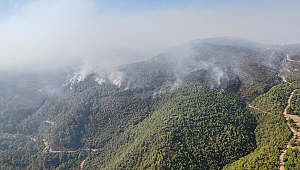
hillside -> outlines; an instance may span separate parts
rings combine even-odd
[[[61,73],[39,73],[23,75],[6,71],[1,71],[0,90],[0,155],[1,169],[195,169],[275,169],[280,167],[279,157],[293,136],[292,127],[296,127],[297,123],[287,123],[288,117],[284,117],[284,111],[297,116],[300,108],[297,95],[291,95],[292,91],[299,88],[299,63],[300,45],[266,45],[235,38],[213,38],[193,41],[172,48],[165,52],[146,61],[119,66],[110,71],[94,72],[82,75],[83,69],[76,72],[65,71]],[[298,167],[297,158],[298,151],[295,147],[287,150],[284,167],[292,169]]]
[[[120,137],[109,142],[103,148],[99,149],[100,153],[96,154],[87,161],[87,167],[106,169],[178,169],[182,168],[193,169],[219,169],[226,164],[248,153],[255,148],[254,137],[253,131],[255,126],[254,121],[249,112],[245,110],[245,106],[231,95],[221,94],[216,91],[211,92],[199,87],[191,87],[187,88],[183,88],[162,98],[151,115],[137,125],[126,129]],[[110,154],[100,151],[109,150]],[[245,136],[240,139],[239,135]],[[116,152],[115,149],[121,150]]]

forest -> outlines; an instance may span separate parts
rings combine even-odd
[[[144,61],[120,66],[104,77],[94,73],[89,74],[82,80],[76,79],[74,72],[28,74],[0,72],[0,91],[0,169],[11,170],[35,169],[39,170],[53,169],[171,169],[277,169],[282,165],[287,169],[299,169],[299,151],[297,147],[300,143],[292,130],[299,131],[298,120],[285,117],[284,113],[296,116],[300,116],[299,89],[299,63],[294,61],[300,52],[300,46],[294,45],[281,46],[267,45],[240,40],[220,38],[191,42]],[[112,79],[112,74],[119,74],[116,80]],[[283,154],[283,165],[278,161]],[[101,78],[102,82],[96,81]],[[286,54],[290,54],[288,59]]]

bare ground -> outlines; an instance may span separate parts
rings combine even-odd
[[[80,170],[82,170],[85,162],[86,162],[87,158],[83,160],[80,165]]]

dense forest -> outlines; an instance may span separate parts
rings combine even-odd
[[[297,147],[300,143],[292,130],[299,131],[298,120],[300,105],[298,98],[300,83],[299,76],[300,62],[295,62],[300,53],[300,45],[290,45],[282,46],[261,44],[239,39],[221,38],[198,40],[179,46],[146,61],[120,66],[104,74],[92,73],[84,76],[73,70],[51,73],[12,73],[1,70],[0,91],[0,169],[62,169],[229,169],[278,169],[280,165],[288,169],[299,169],[299,151]],[[288,118],[286,113],[297,117]],[[281,154],[283,158],[283,166],[280,162]]]
[[[253,131],[255,126],[255,122],[251,114],[245,109],[245,105],[242,101],[234,99],[232,95],[222,94],[216,91],[210,91],[197,87],[189,87],[180,89],[164,97],[160,100],[152,114],[142,122],[137,125],[126,130],[121,136],[108,143],[103,149],[111,151],[109,155],[102,150],[87,162],[87,167],[92,167],[96,169],[176,169],[184,168],[191,169],[207,169],[211,168],[215,169],[219,169],[226,164],[248,153],[255,148],[254,135]],[[116,148],[122,154],[114,153]]]
[[[286,84],[280,84],[273,87],[266,93],[260,96],[254,100],[251,104],[259,109],[252,109],[252,112],[258,122],[256,123],[258,124],[255,130],[256,141],[257,147],[254,152],[244,157],[230,165],[227,166],[223,169],[277,169],[279,165],[278,157],[281,151],[286,145],[285,145],[289,140],[291,138],[292,134],[287,125],[284,117],[282,113],[286,104],[286,102],[291,91],[291,88]],[[260,109],[264,109],[268,112],[263,112]]]

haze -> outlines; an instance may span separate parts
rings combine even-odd
[[[0,59],[1,57],[0,68],[45,69],[56,69],[74,65],[80,65],[84,64],[97,69],[114,67],[118,65],[147,59],[156,55],[168,48],[192,40],[220,36],[231,36],[244,38],[265,43],[282,44],[299,43],[300,31],[299,12],[300,1],[259,1],[243,2],[231,0],[226,2],[220,1],[199,2],[193,1],[160,1],[142,2],[132,0],[124,2],[112,1],[102,1],[90,0],[86,1],[72,0],[29,0],[27,1],[0,1]]]

